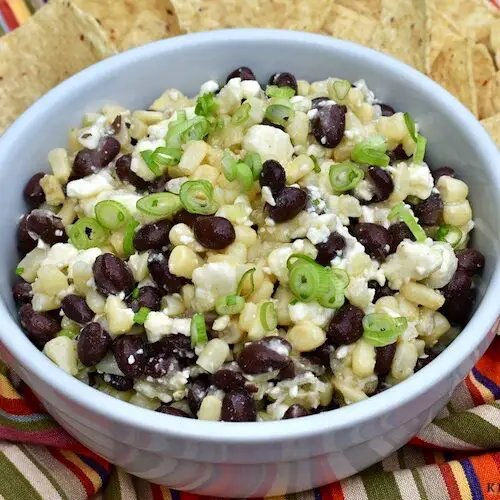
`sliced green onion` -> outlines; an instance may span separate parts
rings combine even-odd
[[[321,169],[317,158],[315,155],[310,155],[311,160],[312,160],[314,165],[313,170],[316,173],[321,173]]]
[[[349,276],[344,270],[337,268],[325,268],[323,272],[328,278],[328,289],[317,296],[318,303],[324,307],[338,309],[345,303],[345,289],[349,283]]]
[[[342,163],[333,165],[330,168],[329,173],[330,183],[335,192],[345,192],[354,189],[364,177],[364,171],[354,163],[346,161]]]
[[[176,124],[181,123],[187,120],[187,115],[186,110],[182,109],[176,111],[176,118],[175,122]]]
[[[391,210],[388,216],[389,220],[393,220],[397,218],[401,219],[408,227],[414,236],[417,242],[424,242],[427,236],[425,232],[419,224],[417,220],[414,215],[410,212],[409,208],[402,202],[398,202]]]
[[[446,224],[439,227],[436,234],[436,240],[441,241],[448,242],[453,248],[457,247],[462,239],[463,235],[462,231],[458,227],[451,225]]]
[[[268,97],[273,98],[273,97],[289,99],[295,95],[295,90],[291,88],[286,86],[280,87],[273,85],[268,85],[266,88],[266,93]]]
[[[406,318],[393,318],[387,315],[373,313],[375,314],[367,314],[363,319],[363,337],[365,341],[377,347],[381,347],[392,344],[396,341],[399,336],[403,333],[407,326],[407,322]]]
[[[215,309],[218,315],[232,315],[240,313],[243,309],[245,304],[245,299],[238,295],[231,295],[217,298],[215,304]]]
[[[341,283],[344,288],[345,288],[349,285],[350,279],[348,274],[345,270],[338,268],[332,267],[331,271],[337,281]]]
[[[248,119],[250,114],[251,108],[250,104],[247,102],[245,102],[236,110],[232,116],[231,121],[234,125],[243,125]]]
[[[180,200],[183,207],[190,213],[206,215],[215,213],[217,209],[217,206],[214,200],[213,193],[214,189],[210,182],[206,180],[198,180],[194,181],[187,181],[182,184],[180,192]]]
[[[137,299],[139,297],[140,291],[139,287],[136,287],[132,292],[131,296],[132,296],[133,299]]]
[[[416,125],[409,113],[405,112],[404,115],[404,120],[410,136],[416,143],[417,140],[416,129]]]
[[[173,166],[178,164],[182,156],[182,149],[178,148],[158,147],[153,153],[151,158],[154,163],[158,165]]]
[[[304,302],[310,302],[318,295],[318,291],[320,287],[322,277],[321,270],[315,265],[304,263],[294,264],[289,274],[289,287],[293,294],[299,299]]]
[[[263,303],[260,307],[260,321],[262,326],[265,331],[270,331],[276,328],[278,323],[278,319],[274,304],[270,301]]]
[[[131,217],[130,213],[125,206],[118,202],[113,200],[105,200],[98,202],[95,206],[95,213],[97,221],[105,228],[114,231],[122,228]]]
[[[417,137],[415,153],[414,152],[413,161],[415,163],[422,163],[424,159],[427,141],[425,137],[418,135]]]
[[[195,114],[201,116],[207,117],[212,116],[216,114],[218,109],[218,104],[214,97],[214,93],[206,93],[198,97],[195,108]]]
[[[282,126],[286,126],[288,120],[294,116],[294,110],[289,101],[289,100],[281,98],[273,98],[265,113],[265,118],[274,124]]]
[[[257,268],[251,268],[246,271],[241,277],[236,290],[236,295],[243,295],[241,296],[251,295],[254,291],[255,287],[254,280],[254,274]],[[250,290],[246,293],[242,293],[244,288],[247,287],[247,283],[249,283]]]
[[[311,264],[317,266],[321,269],[323,269],[324,268],[311,257],[309,255],[297,253],[293,253],[287,260],[287,269],[290,270],[296,265],[299,264]]]
[[[134,323],[142,325],[145,323],[147,317],[151,310],[147,307],[140,307],[139,311],[134,315]]]
[[[342,103],[347,96],[351,88],[351,83],[347,80],[337,80],[328,82],[329,97],[337,102]]]
[[[386,153],[387,149],[387,142],[385,138],[381,136],[374,136],[355,145],[351,153],[351,160],[358,163],[384,167],[388,166],[390,161],[389,157]]]
[[[150,170],[157,176],[161,175],[161,170],[159,166],[157,165],[153,159],[153,151],[151,150],[145,150],[140,152],[140,154],[142,158]]]
[[[130,219],[127,223],[125,227],[123,243],[123,251],[126,256],[130,256],[135,253],[134,243],[135,233],[136,228],[140,223],[134,219]]]
[[[143,197],[138,200],[136,204],[137,209],[145,214],[160,217],[166,217],[176,212],[182,208],[181,200],[179,196],[169,192],[163,192],[159,193],[154,193]]]
[[[197,345],[204,344],[208,342],[208,336],[207,336],[205,320],[204,315],[200,313],[193,314],[191,321],[191,326],[190,330],[191,338],[191,344],[193,347]]]
[[[222,166],[223,172],[227,180],[230,182],[234,181],[236,177],[236,172],[235,168],[238,161],[229,150],[225,150],[223,154],[222,162]]]
[[[105,243],[108,237],[108,233],[104,227],[102,227],[96,219],[89,217],[85,217],[78,220],[72,225],[69,228],[68,235],[73,245],[78,249],[83,250],[100,246]]]
[[[247,164],[242,162],[238,162],[235,167],[235,179],[239,182],[242,192],[248,192],[252,188],[254,181],[254,177],[251,168]]]
[[[247,153],[243,161],[243,162],[249,166],[252,172],[254,180],[256,180],[259,178],[263,165],[260,155],[257,153]]]
[[[170,124],[165,138],[167,147],[172,148],[179,148],[186,142],[190,140],[201,140],[210,132],[210,125],[207,119],[202,116],[197,116],[191,119],[183,121],[178,124],[178,120]]]
[[[60,337],[64,336],[70,338],[70,339],[74,339],[79,333],[79,330],[75,331],[64,329],[57,333],[57,336]]]
[[[22,267],[16,267],[15,274],[19,276],[21,276],[24,272],[26,270]]]

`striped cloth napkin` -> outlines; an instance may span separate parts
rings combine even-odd
[[[423,429],[407,446],[360,474],[339,482],[307,492],[282,498],[310,500],[326,499],[343,500],[500,500],[500,339],[498,335],[484,356],[454,393],[448,405],[441,412],[433,423]],[[7,500],[83,500],[87,498],[109,500],[197,500],[196,495],[176,491],[150,483],[130,475],[101,458],[74,440],[46,413],[33,393],[17,376],[4,369],[0,379],[0,498]]]

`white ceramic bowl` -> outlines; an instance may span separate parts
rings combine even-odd
[[[478,122],[459,102],[422,74],[390,58],[366,48],[325,37],[294,32],[253,29],[211,32],[170,39],[124,53],[89,68],[53,89],[19,118],[0,140],[0,235],[1,330],[1,355],[34,390],[60,424],[91,449],[130,472],[151,481],[207,495],[245,497],[296,492],[349,476],[384,458],[404,444],[446,404],[453,390],[482,354],[493,337],[492,326],[500,310],[499,226],[497,217],[500,212],[500,154]],[[68,129],[78,123],[84,112],[95,110],[105,103],[114,102],[133,108],[147,106],[168,87],[175,87],[192,96],[198,92],[201,83],[209,79],[224,80],[229,71],[243,64],[251,67],[263,83],[276,71],[290,71],[300,78],[315,80],[334,75],[352,80],[363,78],[382,101],[413,114],[428,139],[429,162],[433,167],[451,165],[468,184],[477,224],[473,244],[486,255],[486,266],[479,290],[480,301],[472,320],[446,351],[427,367],[394,388],[355,405],[301,419],[260,423],[218,423],[184,419],[142,409],[109,397],[68,376],[32,346],[18,326],[10,287],[16,262],[15,229],[18,217],[25,209],[21,194],[24,184],[34,171],[46,168],[46,155],[51,148],[65,145]]]

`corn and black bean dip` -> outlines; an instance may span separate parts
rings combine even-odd
[[[23,193],[30,210],[21,217],[18,230],[19,261],[13,292],[21,325],[32,342],[62,369],[99,390],[131,403],[172,415],[210,420],[235,421],[275,420],[305,416],[359,401],[401,382],[435,358],[468,320],[476,296],[472,279],[485,266],[481,252],[467,247],[473,224],[467,186],[449,166],[431,171],[424,160],[426,140],[411,116],[378,101],[363,80],[354,83],[334,78],[310,83],[285,72],[274,74],[263,88],[249,68],[241,67],[230,74],[224,87],[208,80],[193,100],[170,88],[146,110],[132,111],[112,104],[85,116],[81,127],[70,130],[68,147],[53,149],[48,156],[51,174],[37,173],[28,182]]]

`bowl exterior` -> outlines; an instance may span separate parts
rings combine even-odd
[[[30,385],[57,421],[86,446],[137,476],[175,488],[213,496],[240,497],[275,495],[306,490],[353,474],[391,454],[431,421],[449,399],[453,390],[480,357],[495,334],[491,328],[500,310],[497,296],[500,291],[499,250],[500,240],[497,216],[500,211],[500,154],[477,121],[450,95],[422,75],[396,61],[368,49],[322,36],[272,30],[231,30],[175,38],[130,51],[96,65],[71,78],[38,101],[0,138],[0,186],[4,187],[0,202],[0,254],[2,258],[0,265],[0,355]],[[65,144],[68,130],[80,121],[82,115],[112,101],[133,108],[145,107],[167,88],[178,88],[190,96],[197,93],[202,82],[212,79],[223,81],[232,68],[249,65],[263,83],[276,71],[290,71],[300,78],[316,80],[333,75],[355,81],[362,78],[382,101],[412,113],[428,139],[429,162],[436,167],[451,164],[468,184],[477,222],[474,245],[484,253],[488,262],[478,292],[481,302],[468,326],[437,360],[391,390],[351,406],[301,419],[278,422],[233,424],[196,421],[155,413],[115,400],[84,385],[62,372],[32,346],[18,327],[10,289],[12,271],[16,266],[15,224],[25,208],[20,195],[27,179],[36,171],[46,168],[44,160],[51,149]]]

